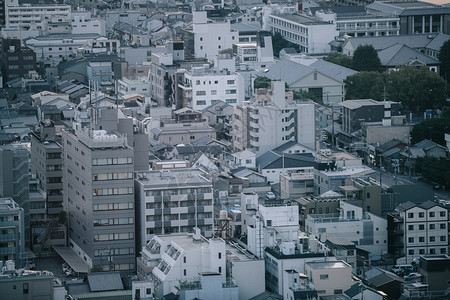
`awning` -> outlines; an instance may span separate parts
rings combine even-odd
[[[73,249],[69,247],[55,246],[53,246],[53,248],[62,258],[75,272],[80,273],[88,273],[89,267],[87,263],[81,259]]]

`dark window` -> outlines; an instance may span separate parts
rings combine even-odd
[[[23,294],[28,294],[29,290],[28,287],[28,283],[23,283]]]

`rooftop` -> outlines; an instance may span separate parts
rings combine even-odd
[[[208,187],[211,186],[211,181],[205,176],[209,176],[207,174],[199,169],[194,169],[182,169],[162,170],[153,170],[137,172],[136,181],[140,184],[144,186],[144,188],[157,189],[165,189],[169,187],[173,187],[186,188],[194,186],[198,187],[200,185]]]
[[[312,262],[306,262],[306,265],[310,266],[313,269],[325,269],[335,268],[333,269],[342,268],[351,268],[351,266],[345,262],[341,261],[314,261]]]

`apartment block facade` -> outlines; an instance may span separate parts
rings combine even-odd
[[[139,219],[140,231],[139,236],[141,245],[145,245],[154,235],[184,233],[192,232],[194,227],[200,228],[201,234],[208,237],[212,236],[213,230],[213,202],[212,183],[208,178],[208,174],[198,169],[173,169],[169,170],[154,170],[138,172],[135,181],[137,205]]]
[[[0,198],[0,260],[5,262],[9,260],[14,261],[17,266],[23,266],[25,255],[25,246],[24,223],[24,211],[12,198],[8,197],[9,198]]]
[[[125,136],[113,131],[99,130],[90,130],[85,128],[73,131],[63,130],[64,167],[63,165],[64,199],[65,209],[68,213],[69,245],[91,268],[104,271],[113,270],[131,272],[135,271],[135,220],[133,175],[134,167],[134,160],[133,149],[129,147]]]
[[[407,202],[399,205],[394,212],[387,216],[388,223],[389,241],[389,252],[398,257],[406,257],[406,264],[418,259],[420,255],[444,254],[448,254],[448,210],[440,204],[430,201],[420,204],[416,204],[411,202]]]

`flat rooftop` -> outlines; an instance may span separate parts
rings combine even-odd
[[[346,263],[342,261],[315,261],[313,262],[306,262],[306,265],[308,265],[312,268],[314,269],[335,268],[351,268],[351,266]]]

